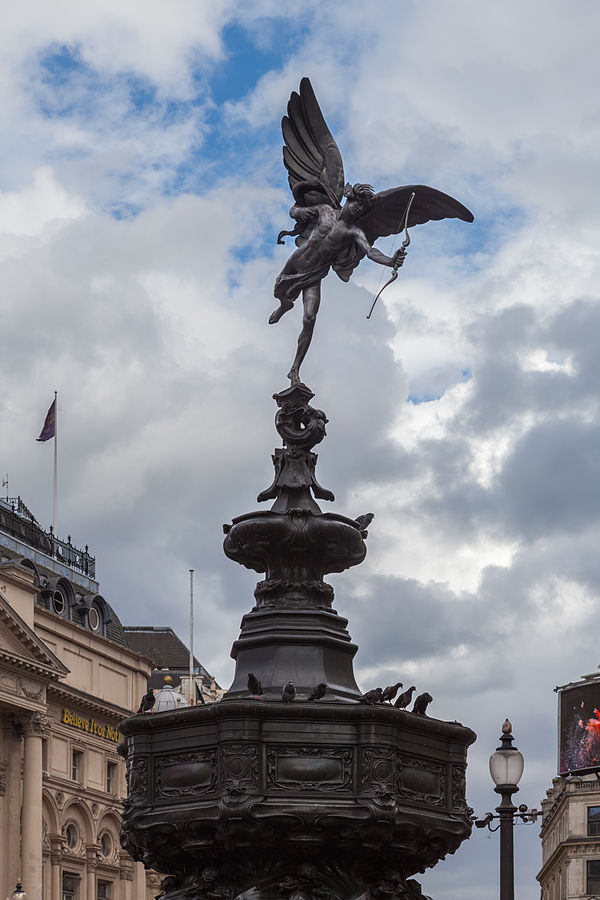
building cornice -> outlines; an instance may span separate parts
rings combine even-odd
[[[0,661],[5,663],[11,668],[19,669],[39,676],[46,680],[52,680],[56,681],[64,675],[49,666],[45,666],[34,660],[28,659],[0,648]]]
[[[69,685],[62,683],[58,684],[54,683],[48,686],[48,699],[52,698],[56,698],[64,702],[70,702],[80,707],[116,720],[120,720],[131,716],[133,711],[96,698]]]
[[[579,856],[582,851],[590,855],[596,855],[600,854],[600,836],[582,836],[570,837],[562,841],[553,852],[536,877],[541,882],[549,873],[553,869],[563,863],[565,859],[575,855]]]
[[[0,621],[17,639],[19,643],[31,656],[24,656],[2,649],[1,654],[14,665],[35,669],[47,677],[57,679],[68,674],[69,670],[27,624],[11,606],[5,598],[0,593]]]

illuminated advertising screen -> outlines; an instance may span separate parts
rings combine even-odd
[[[571,685],[561,690],[559,694],[559,774],[595,772],[600,769],[600,679]]]

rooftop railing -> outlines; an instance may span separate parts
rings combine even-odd
[[[48,532],[42,528],[20,497],[15,498],[2,498],[0,505],[0,528],[8,533],[68,566],[81,572],[95,580],[95,558],[89,554],[88,545],[83,551],[72,545],[70,534],[66,542],[54,536],[52,525]]]

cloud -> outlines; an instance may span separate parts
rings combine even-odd
[[[283,388],[300,326],[299,308],[267,327],[274,278],[292,249],[274,245],[289,203],[278,123],[291,89],[308,73],[343,154],[346,176],[384,189],[400,182],[431,183],[473,208],[476,223],[438,222],[414,229],[407,262],[368,323],[365,318],[382,273],[365,261],[347,286],[329,275],[304,376],[330,420],[319,454],[319,479],[338,496],[334,508],[351,516],[374,511],[364,565],[334,578],[337,606],[359,646],[355,667],[362,686],[407,679],[434,694],[431,714],[471,724],[480,736],[470,754],[469,796],[478,813],[494,806],[486,763],[508,714],[527,762],[520,798],[535,807],[555,772],[555,686],[597,666],[593,618],[600,587],[598,465],[598,213],[597,4],[551,0],[494,7],[468,0],[452,3],[302,3],[288,9],[267,0],[248,6],[177,1],[171,4],[29,4],[13,12],[0,39],[3,147],[0,198],[4,463],[13,488],[44,523],[50,520],[51,452],[34,441],[55,388],[59,389],[60,461],[59,531],[96,553],[102,591],[126,623],[170,624],[186,637],[188,568],[196,569],[199,657],[225,686],[233,669],[227,655],[258,577],[223,557],[221,524],[256,506],[255,496],[272,480],[274,391]],[[496,895],[497,845],[478,831],[456,856],[425,877],[425,891],[442,900],[462,894],[484,900]],[[539,853],[536,829],[522,829],[517,849],[519,896],[534,900]]]

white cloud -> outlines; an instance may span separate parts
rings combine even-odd
[[[0,192],[0,236],[39,236],[49,224],[78,218],[84,214],[85,206],[81,198],[68,194],[60,184],[49,166],[43,166],[33,173],[33,184],[20,191]]]
[[[309,74],[342,150],[348,179],[373,181],[379,189],[414,180],[445,189],[473,208],[477,223],[441,222],[414,229],[408,260],[371,320],[364,321],[381,271],[364,262],[348,286],[329,276],[305,376],[331,420],[319,454],[320,480],[337,493],[336,509],[353,515],[374,511],[366,564],[335,580],[338,606],[359,646],[357,670],[365,687],[401,674],[433,691],[432,712],[469,723],[481,735],[471,754],[470,798],[479,813],[494,804],[485,766],[504,717],[509,714],[527,761],[521,796],[535,806],[554,772],[555,686],[597,665],[593,629],[585,628],[600,591],[598,413],[599,258],[597,4],[534,0],[528,4],[344,2],[298,4],[288,11],[269,0],[250,7],[179,0],[173,3],[27,4],[11,11],[0,38],[3,149],[0,212],[3,325],[3,471],[44,523],[49,520],[51,458],[34,440],[55,387],[61,404],[61,524],[96,553],[104,593],[126,620],[170,622],[185,636],[188,568],[195,567],[202,608],[197,653],[225,685],[231,675],[230,648],[257,577],[224,560],[220,524],[249,509],[271,478],[273,391],[283,387],[299,329],[299,309],[269,328],[273,279],[289,252],[272,243],[285,221],[286,188],[275,124],[301,75]],[[461,895],[487,900],[498,893],[491,869],[498,848],[478,833],[457,855],[428,877],[424,890],[440,900]],[[221,109],[211,99],[212,72],[231,53],[222,25],[242,22],[263,45],[250,78]],[[61,84],[39,66],[49,49],[64,46],[79,54],[83,71]],[[540,851],[534,834],[520,857],[519,896],[533,900]],[[142,79],[155,91],[154,101],[133,115],[129,79]],[[281,25],[298,30],[291,52],[280,60],[268,38]],[[181,117],[166,114],[172,100],[183,104]],[[119,203],[126,213],[120,222],[108,214]]]

